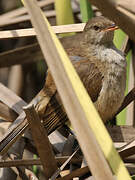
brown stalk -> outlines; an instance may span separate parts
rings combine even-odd
[[[28,15],[24,15],[16,17],[10,19],[10,18],[5,20],[3,17],[0,22],[0,27],[3,27],[9,25],[16,24],[28,21],[30,20],[30,16]],[[55,11],[54,10],[50,10],[48,11],[44,11],[45,15],[48,17],[52,17],[56,15]]]
[[[27,9],[25,7],[21,7],[21,8],[16,9],[9,12],[5,13],[1,15],[0,16],[1,21],[3,18],[4,20],[4,21],[8,19],[14,19],[12,18],[17,17],[27,13]],[[40,7],[43,7],[53,3],[55,1],[53,0],[41,0],[43,1],[39,1],[38,4]]]
[[[116,114],[117,115],[118,114],[125,108],[133,101],[135,100],[135,86],[126,96],[124,99],[124,100],[120,108]]]
[[[1,83],[0,84],[0,100],[4,103],[10,108],[16,112],[17,114],[21,114],[23,111],[22,107],[25,106],[26,106],[26,102],[22,100],[22,99],[9,89],[6,87]]]
[[[0,168],[5,167],[12,167],[25,166],[40,165],[42,165],[41,161],[38,157],[37,159],[22,159],[18,160],[20,159],[14,160],[6,160],[0,161]],[[69,157],[70,156],[63,156],[61,157],[55,157],[56,162],[59,164],[63,164]],[[78,158],[73,157],[70,161],[70,163],[81,163],[82,159],[82,157]]]
[[[1,101],[0,104],[0,117],[4,118],[6,121],[12,122],[17,118],[17,114],[10,108],[5,104],[4,105]]]
[[[18,95],[21,96],[23,84],[23,73],[22,66],[20,65],[15,65],[17,66],[12,66],[9,73],[8,84],[8,88],[10,89]]]
[[[109,125],[107,125],[107,130],[108,130],[111,137],[114,143],[115,142],[129,142],[133,140],[134,139],[135,129],[133,126],[126,126],[128,125],[120,126],[113,126],[113,127]]]
[[[5,67],[9,67],[16,64],[28,63],[34,61],[40,60],[44,58],[43,57],[39,46],[36,42],[35,44],[29,45],[27,45],[23,47],[18,48],[14,50],[11,50],[6,52],[0,53],[0,68]],[[21,57],[20,55],[21,53]]]
[[[118,5],[127,10],[133,13],[134,15],[135,13],[135,1],[127,0],[122,1],[124,0],[118,0]]]
[[[11,30],[4,31],[0,31],[0,39],[13,38],[17,38],[31,36],[36,36],[36,34],[33,28],[31,28],[27,29],[29,28],[25,29]],[[55,33],[62,33],[75,32],[79,32],[83,31],[85,24],[86,23],[78,23],[78,24],[62,25],[56,26],[52,26],[53,29]]]
[[[31,132],[36,145],[38,153],[40,157],[44,170],[45,175],[45,179],[48,179],[51,175],[52,177],[53,173],[57,170],[57,164],[55,159],[54,156],[48,137],[43,125],[40,120],[39,117],[36,112],[33,105],[29,105],[23,108],[26,114],[27,120],[28,120]]]
[[[119,152],[119,153],[122,158],[126,158],[135,154],[135,140],[132,141],[128,143],[126,143],[128,144],[124,146]]]

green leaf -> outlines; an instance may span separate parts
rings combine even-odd
[[[117,30],[116,32],[115,30],[114,42],[115,46],[119,49],[121,48],[124,40],[126,36],[126,34],[121,30]],[[125,96],[128,92],[128,86],[129,78],[130,62],[131,56],[131,52],[130,50],[126,58],[127,60],[127,74],[126,85]],[[126,109],[124,109],[117,117],[117,125],[125,125],[126,121]]]
[[[82,17],[82,21],[85,22],[89,21],[87,20],[93,17],[93,13],[90,2],[87,0],[80,0],[80,8]]]
[[[56,15],[56,19],[57,25],[72,24],[74,24],[74,18],[71,5],[71,1],[69,0],[55,0],[55,5]],[[61,34],[61,36],[66,36],[73,35],[76,33],[65,33]]]

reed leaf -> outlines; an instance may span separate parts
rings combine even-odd
[[[56,16],[56,21],[57,25],[72,24],[74,24],[74,18],[71,5],[71,0],[55,0],[55,4]],[[76,33],[65,33],[60,35],[61,37],[66,36],[73,35]]]
[[[115,33],[114,39],[114,43],[118,49],[121,49],[122,44],[125,38],[126,38],[126,34],[121,30],[117,30]],[[126,57],[127,61],[127,76],[126,85],[125,96],[128,92],[128,88],[129,76],[130,64],[131,54],[131,50]],[[117,117],[117,125],[124,125],[126,122],[126,109],[124,109]]]
[[[82,18],[82,22],[86,22],[91,18],[93,17],[93,13],[90,2],[87,0],[80,0],[80,7]]]

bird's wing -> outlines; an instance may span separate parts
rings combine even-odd
[[[43,123],[46,129],[48,134],[49,134],[53,131],[58,127],[64,124],[67,119],[67,116],[61,101],[56,88],[54,81],[50,72],[49,70],[48,72],[45,85],[42,90],[38,94],[36,98],[34,98],[34,102],[36,110],[38,113],[40,117],[43,121]]]
[[[50,89],[48,88],[53,87],[54,87],[53,90],[54,93],[47,105],[45,109],[41,111],[38,111],[41,119],[43,119],[44,125],[46,128],[48,133],[52,132],[53,131],[58,127],[64,124],[67,119],[68,119],[61,100],[59,95],[57,91],[54,92],[54,88],[56,90],[55,84],[52,77],[50,72],[48,72],[48,74],[46,84],[44,88],[44,96],[46,96],[46,92],[48,97],[48,92],[50,92]],[[80,57],[74,57],[77,58],[76,60],[71,57],[70,58],[74,66],[84,85],[93,102],[95,102],[97,99],[99,95],[100,91],[102,87],[102,83],[103,77],[101,73],[94,63],[92,63],[88,60],[84,60],[84,58],[80,59],[78,58]],[[51,86],[50,85],[51,82]]]
[[[101,90],[102,86],[103,79],[104,77],[102,72],[104,72],[105,64],[99,60],[94,57],[93,56],[91,60],[91,56],[89,56],[89,49],[88,51],[86,46],[83,47],[79,45],[79,47],[68,47],[68,45],[65,49],[69,57],[77,72],[85,87],[87,91],[93,102],[95,102],[97,99]]]
[[[92,63],[90,59],[85,59],[84,57],[76,56],[71,56],[70,59],[71,59],[73,64],[75,68],[87,91],[93,102],[95,102],[97,99],[100,93],[102,86],[102,82],[104,77],[102,73],[101,74],[101,69],[103,65],[102,64],[98,64],[100,68],[99,69],[97,65],[93,61]]]

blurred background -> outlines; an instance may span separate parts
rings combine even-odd
[[[47,66],[44,61],[41,52],[39,54],[39,49],[35,48],[31,48],[29,53],[29,47],[35,47],[35,43],[37,43],[36,37],[32,36],[34,37],[0,39],[0,82],[2,83],[12,90],[26,102],[30,102],[32,99],[42,88],[44,84],[47,70]],[[89,0],[43,0],[39,1],[39,5],[46,15],[49,21],[52,26],[57,25],[72,24],[76,23],[87,22],[91,18],[97,16],[101,16],[102,14],[96,6],[91,5]],[[0,31],[22,29],[31,28],[30,18],[26,10],[23,6],[20,0],[0,0]],[[125,53],[127,60],[127,85],[125,95],[133,88],[135,83],[134,76],[134,70],[135,68],[133,59],[133,49],[129,48]],[[118,125],[134,125],[135,114],[134,103],[132,103],[118,115],[115,123]],[[128,42],[128,36],[121,30],[117,30],[115,33],[114,42],[117,48],[125,51],[125,47]],[[28,49],[25,54],[19,54],[14,56],[14,52],[19,48]],[[1,133],[4,134],[5,130],[10,123],[4,123],[4,125],[0,126]],[[58,37],[69,36],[75,35],[73,33],[68,33],[64,34],[59,34]],[[11,57],[10,52],[13,52]],[[35,171],[36,171],[35,165]]]

